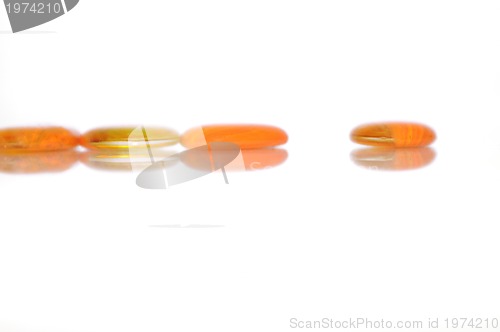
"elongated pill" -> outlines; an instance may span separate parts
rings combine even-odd
[[[284,144],[288,141],[288,137],[285,131],[277,127],[265,125],[208,125],[188,130],[181,138],[181,144],[187,148],[192,148],[216,142],[224,142],[237,144],[242,149],[250,149],[271,147]]]
[[[354,129],[351,133],[351,140],[360,144],[375,146],[398,147],[421,147],[429,145],[436,139],[436,134],[431,128],[422,124],[415,123],[393,122],[388,122],[386,123],[375,123],[362,125]]]
[[[54,151],[67,150],[76,147],[79,143],[77,134],[67,129],[59,127],[25,127],[21,128],[13,128],[0,130],[0,152],[16,153],[19,152],[31,152]]]
[[[141,148],[148,147],[155,148],[169,146],[177,144],[179,140],[179,136],[177,132],[173,130],[165,128],[145,127],[138,126],[140,127],[120,127],[100,128],[88,131],[81,137],[81,145],[89,149],[118,149]]]

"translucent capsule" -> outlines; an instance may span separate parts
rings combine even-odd
[[[375,123],[362,125],[354,129],[351,133],[351,140],[360,144],[375,146],[396,147],[421,147],[429,145],[436,139],[436,134],[430,127],[420,124],[414,123],[392,122],[388,122],[386,123]]]
[[[188,148],[192,148],[205,145],[209,143],[220,142],[232,143],[236,144],[242,149],[251,149],[271,147],[287,143],[288,138],[287,134],[281,129],[273,126],[261,125],[209,125],[207,126],[199,127],[188,130],[181,138],[181,144]]]
[[[71,149],[78,145],[78,136],[70,130],[59,127],[26,127],[24,128],[13,128],[0,130],[0,152],[4,153],[5,152],[13,153],[20,152],[30,152],[57,151]]]
[[[81,145],[89,149],[118,149],[141,148],[148,147],[155,148],[169,146],[177,144],[179,140],[179,134],[173,130],[164,128],[140,127],[117,127],[115,128],[100,128],[89,131],[82,136],[81,141]]]
[[[435,151],[431,148],[427,147],[415,148],[386,148],[377,147],[373,148],[366,148],[354,150],[351,154],[351,158],[356,165],[373,170],[384,170],[399,171],[416,169],[424,167],[432,163],[436,156]]]

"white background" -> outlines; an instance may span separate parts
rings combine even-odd
[[[499,228],[500,138],[498,134],[500,101],[500,1],[260,1],[167,1],[83,0],[72,11],[58,19],[24,33],[11,34],[5,9],[0,7],[0,126],[61,125],[83,131],[103,125],[156,124],[180,130],[208,123],[260,123],[280,126],[289,133],[288,162],[271,170],[228,174],[230,185],[225,185],[220,172],[161,192],[136,188],[133,174],[96,171],[80,164],[65,173],[45,175],[0,175],[0,332],[218,331],[289,331],[292,316],[302,320],[359,317],[390,320],[459,317],[500,318]],[[437,131],[436,160],[426,168],[404,172],[371,171],[352,164],[349,154],[357,146],[349,141],[349,130],[363,122],[406,119],[426,123]],[[212,224],[225,227],[193,229],[150,226]]]

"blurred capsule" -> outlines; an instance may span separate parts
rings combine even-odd
[[[101,128],[91,130],[85,133],[81,139],[81,145],[89,149],[118,149],[141,148],[147,147],[154,148],[169,146],[177,144],[179,141],[179,136],[177,132],[173,130],[165,128],[145,127],[138,126],[140,127],[123,127]]]
[[[233,143],[237,145],[242,149],[254,149],[271,147],[287,143],[288,138],[287,134],[281,129],[277,127],[265,125],[208,125],[206,126],[192,128],[182,135],[181,140],[181,144],[187,148],[192,148],[216,142],[220,142]]]
[[[388,148],[367,148],[355,150],[351,153],[351,158],[355,164],[369,169],[380,170],[391,170],[396,171],[417,169],[429,165],[435,158],[436,154],[434,150],[425,146],[424,148],[402,148],[398,149]]]
[[[398,122],[389,122],[385,123],[375,123],[362,125],[354,129],[351,133],[351,140],[360,144],[375,146],[396,147],[421,147],[429,145],[436,139],[436,134],[431,128],[422,124]]]
[[[24,152],[60,151],[75,148],[78,144],[78,135],[75,133],[67,129],[59,127],[19,127],[21,128],[0,129],[0,153],[9,152],[13,153]]]
[[[0,172],[25,174],[30,173],[57,172],[62,172],[72,167],[78,161],[78,152],[74,150],[67,150],[63,151],[38,152],[26,153],[0,153]]]

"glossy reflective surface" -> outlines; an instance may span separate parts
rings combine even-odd
[[[285,162],[288,156],[287,151],[282,149],[244,149],[240,151],[243,161],[243,168],[237,170],[244,170],[249,171],[269,169],[270,168],[275,167]],[[223,150],[213,151],[211,155],[207,155],[205,151],[190,150],[190,153],[184,153],[181,155],[183,163],[192,168],[203,170],[215,170],[211,163],[206,161],[208,159],[212,159],[216,156],[224,159],[224,155],[230,155],[232,152]],[[236,169],[228,169],[230,171]]]
[[[64,151],[38,152],[24,153],[18,153],[14,154],[10,153],[0,153],[0,172],[24,174],[32,173],[61,172],[71,168],[78,160],[78,152],[74,150],[66,150]]]
[[[356,165],[374,170],[386,170],[397,171],[417,169],[424,167],[432,163],[436,156],[436,152],[431,148],[426,147],[422,148],[402,148],[398,149],[392,148],[367,148],[355,150],[351,153],[351,158]]]
[[[94,150],[86,151],[80,154],[80,161],[87,166],[94,169],[112,171],[131,171],[135,169],[145,168],[156,162],[168,160],[169,165],[173,164],[178,160],[172,157],[175,153],[175,151],[160,149],[152,149],[150,154],[146,151],[140,151],[136,152],[134,148],[132,154],[127,148],[122,150]]]

